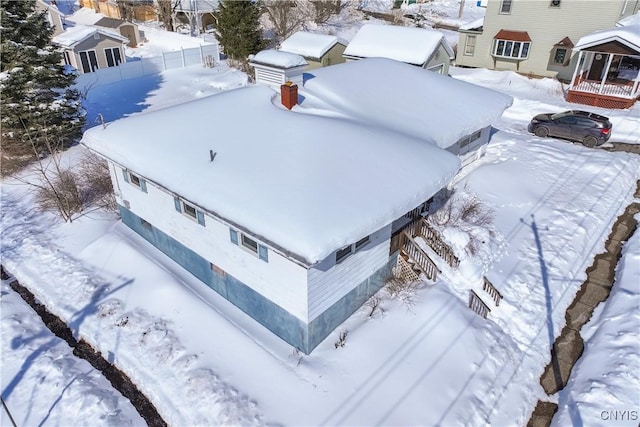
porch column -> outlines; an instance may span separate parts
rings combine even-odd
[[[576,82],[576,77],[578,73],[579,69],[581,74],[582,73],[583,65],[585,65],[581,62],[583,57],[583,51],[579,51],[578,61],[574,70],[573,76],[572,78],[570,87],[572,88],[575,86]]]
[[[608,54],[608,59],[604,70],[602,79],[599,90],[598,94],[602,94],[604,87],[610,68],[614,54]]]

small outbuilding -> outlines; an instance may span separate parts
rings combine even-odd
[[[302,56],[297,54],[271,49],[261,51],[256,54],[249,57],[249,64],[255,69],[255,77],[256,83],[263,83],[278,89],[283,83],[290,82],[297,85],[302,85],[303,79],[303,70],[309,65]]]
[[[101,28],[93,26],[79,25],[68,29],[63,33],[52,38],[53,43],[63,47],[64,63],[77,69],[80,74],[93,72],[101,68],[114,67],[126,62],[125,50],[125,46],[128,42],[127,38],[115,32],[111,32]]]
[[[388,25],[366,24],[361,27],[345,49],[344,56],[347,60],[354,60],[374,57],[391,59],[433,71],[443,75],[448,75],[449,66],[455,55],[452,49],[444,38],[444,34],[437,30],[421,28]]]
[[[142,42],[142,38],[138,26],[134,23],[119,19],[104,17],[94,23],[95,26],[115,30],[121,35],[127,38],[129,42],[127,46],[134,48],[138,46],[138,44]]]
[[[300,31],[295,33],[282,42],[279,50],[285,52],[302,55],[308,64],[306,70],[310,70],[318,68],[345,62],[343,55],[347,45],[347,42],[337,36]]]

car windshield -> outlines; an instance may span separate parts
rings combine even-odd
[[[569,115],[571,114],[567,112],[563,112],[561,113],[557,113],[550,116],[550,117],[552,120],[556,120]]]

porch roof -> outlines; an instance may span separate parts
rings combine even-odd
[[[494,37],[494,39],[498,39],[515,41],[522,42],[530,42],[531,38],[526,31],[517,31],[507,30],[501,29]]]
[[[618,27],[597,31],[582,37],[573,49],[575,51],[585,50],[600,45],[613,42],[617,42],[632,50],[640,56],[640,24],[634,24]]]

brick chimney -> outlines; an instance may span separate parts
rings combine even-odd
[[[292,107],[298,103],[298,86],[290,81],[285,82],[287,83],[281,85],[281,104],[291,111]]]

